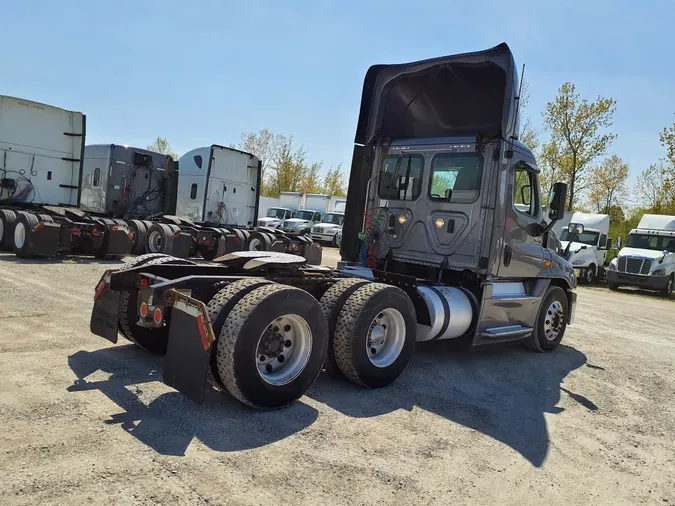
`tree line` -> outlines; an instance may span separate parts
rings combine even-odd
[[[262,164],[261,185],[261,195],[275,197],[286,191],[294,192],[317,193],[339,196],[346,196],[346,179],[340,165],[324,170],[323,162],[309,162],[307,153],[302,146],[295,146],[293,136],[271,132],[267,129],[262,129],[257,132],[243,133],[238,144],[230,144],[229,147],[252,153],[260,159]],[[178,155],[174,152],[166,138],[159,137],[146,149],[165,154],[170,154],[174,159],[178,159]]]
[[[548,202],[554,181],[562,181],[568,184],[567,210],[609,214],[611,218],[610,235],[625,237],[645,213],[675,215],[675,123],[656,134],[665,150],[665,155],[642,169],[633,188],[628,188],[629,165],[615,154],[609,152],[618,136],[612,131],[613,121],[617,103],[613,98],[598,96],[594,101],[582,97],[570,81],[560,86],[554,99],[548,103],[542,114],[544,132],[539,132],[534,129],[530,118],[526,116],[521,128],[520,140],[534,151],[542,172],[541,184],[544,201]],[[526,111],[529,97],[525,83],[521,97],[521,108]]]

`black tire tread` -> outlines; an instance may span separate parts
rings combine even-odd
[[[565,299],[565,308],[569,311],[567,296],[562,288],[556,285],[550,285],[542,300],[542,303],[538,312],[533,332],[525,339],[524,343],[526,347],[534,351],[541,352],[550,351],[552,350],[545,350],[541,345],[539,334],[540,319],[542,312],[546,310],[548,305],[547,301],[552,292],[560,292],[564,301]],[[563,331],[563,336],[566,329],[566,325]]]
[[[394,288],[390,285],[371,282],[357,289],[346,301],[340,311],[335,328],[333,343],[333,351],[336,363],[341,373],[352,382],[363,386],[367,386],[359,376],[352,362],[351,348],[352,338],[354,335],[357,322],[363,308],[371,298],[379,292]]]
[[[269,409],[268,407],[258,405],[249,400],[239,388],[235,372],[235,347],[242,328],[252,311],[270,295],[285,290],[303,290],[291,286],[278,284],[272,284],[259,287],[248,294],[238,302],[226,318],[219,336],[217,346],[217,365],[220,378],[227,391],[234,397],[243,403],[251,407]]]

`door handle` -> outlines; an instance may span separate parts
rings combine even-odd
[[[505,245],[504,250],[504,258],[503,263],[505,267],[508,267],[510,263],[512,256],[512,249],[509,245]]]

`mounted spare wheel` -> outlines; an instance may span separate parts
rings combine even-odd
[[[220,379],[229,393],[245,404],[258,408],[277,408],[290,403],[302,396],[313,383],[321,371],[326,355],[328,343],[328,329],[326,319],[316,299],[302,289],[278,284],[260,286],[243,297],[227,315],[218,339],[216,361]]]
[[[31,243],[30,240],[33,227],[37,226],[39,222],[38,218],[33,214],[25,212],[18,212],[13,235],[13,250],[16,255],[21,258],[28,258],[31,256],[30,247]]]
[[[0,251],[12,251],[13,247],[13,236],[16,219],[16,215],[13,211],[0,209]]]
[[[417,324],[415,310],[411,300],[403,290],[393,286],[377,283],[369,283],[360,287],[349,296],[342,307],[337,318],[333,340],[334,360],[341,373],[352,382],[371,388],[383,387],[393,382],[404,370],[413,354],[416,337]]]
[[[155,223],[148,229],[146,249],[149,253],[159,253],[170,254],[172,251],[172,243],[174,234],[180,232],[180,228],[176,225],[169,225],[165,224]]]
[[[159,328],[149,328],[138,325],[139,316],[138,311],[138,290],[120,292],[118,317],[119,331],[122,336],[128,340],[152,353],[159,354],[166,353],[169,332],[170,312],[165,316],[164,325]],[[137,257],[123,266],[120,270],[126,270],[134,267],[164,264],[185,265],[194,265],[194,262],[161,254],[150,254]]]
[[[272,243],[272,241],[269,235],[261,232],[251,231],[247,243],[247,250],[252,251],[269,251]]]

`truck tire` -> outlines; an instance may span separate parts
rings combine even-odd
[[[552,285],[547,290],[540,307],[534,330],[525,340],[525,345],[530,349],[541,352],[554,350],[560,343],[566,330],[568,310],[568,300],[564,290],[558,286]]]
[[[12,251],[13,247],[13,238],[14,228],[16,221],[16,215],[13,211],[0,209],[0,251]]]
[[[587,285],[592,285],[596,278],[596,268],[594,264],[591,264],[583,273],[581,280],[582,284]]]
[[[241,299],[227,315],[218,339],[216,359],[220,378],[229,393],[242,402],[252,407],[266,409],[282,407],[301,397],[315,381],[322,369],[328,347],[328,331],[326,319],[318,302],[312,295],[298,288],[277,284],[273,284],[256,288]]]
[[[181,225],[181,219],[175,216],[171,215],[166,215],[162,217],[164,220],[170,224],[177,225]]]
[[[268,234],[263,233],[255,231],[251,231],[249,237],[247,241],[246,249],[250,251],[269,251],[271,246],[272,242]]]
[[[13,240],[13,250],[16,256],[22,258],[30,258],[31,256],[29,247],[32,230],[39,222],[38,218],[33,214],[25,212],[18,213],[14,229]]]
[[[137,310],[138,302],[138,290],[120,292],[118,319],[120,333],[123,337],[142,348],[154,354],[165,354],[168,341],[170,317],[170,312],[165,320],[165,325],[160,328],[150,328],[142,327],[137,324],[138,318]],[[189,265],[195,264],[191,261],[164,255],[143,255],[122,266],[123,270],[142,265],[146,266],[162,264],[178,264]]]
[[[379,283],[369,283],[358,289],[347,298],[338,316],[334,334],[333,345],[335,360],[339,369],[346,378],[357,384],[371,388],[383,387],[393,382],[405,369],[414,351],[417,326],[415,310],[411,300],[404,291],[396,287]]]
[[[668,280],[668,285],[667,283],[666,287],[659,291],[661,296],[666,298],[670,298],[673,292],[675,283],[675,274],[671,274]]]
[[[346,300],[359,288],[370,281],[358,278],[347,278],[339,281],[332,285],[323,295],[320,300],[320,305],[327,319],[329,332],[329,340],[327,357],[327,361],[335,373],[341,373],[334,356],[333,342],[336,325],[339,314]]]
[[[610,281],[608,281],[608,286],[609,290],[614,291],[618,291],[619,287],[619,285]]]
[[[173,235],[181,230],[177,225],[171,225],[155,223],[148,229],[146,245],[146,251],[150,253],[156,253],[171,254]]]
[[[52,216],[45,214],[39,214],[35,216],[37,216],[40,222],[53,223],[54,221]]]
[[[207,305],[208,315],[215,335],[219,336],[226,318],[234,306],[246,295],[255,289],[263,285],[272,284],[272,282],[262,278],[247,278],[227,284],[216,293]],[[215,386],[224,389],[226,388],[219,376],[216,358],[217,354],[217,342],[215,342],[211,356],[211,365],[209,373],[209,378]]]
[[[234,235],[239,243],[240,247],[240,251],[246,250],[246,247],[247,239],[242,230],[237,228],[232,228],[231,230]]]
[[[144,253],[145,251],[148,230],[144,221],[133,219],[135,220],[129,220],[128,224],[134,234],[134,238],[132,243],[131,254],[136,255]]]

